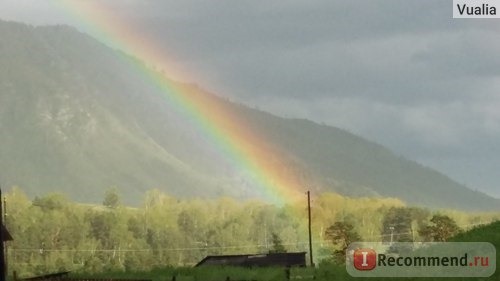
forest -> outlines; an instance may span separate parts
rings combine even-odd
[[[308,251],[306,198],[298,203],[278,206],[255,200],[241,201],[229,198],[207,199],[178,199],[156,190],[151,190],[146,193],[140,206],[126,206],[121,203],[121,195],[116,188],[106,189],[101,205],[73,202],[61,194],[55,193],[29,199],[20,187],[15,187],[5,195],[6,215],[6,225],[15,240],[7,242],[7,260],[9,273],[16,270],[21,277],[67,270],[86,273],[133,271],[146,271],[169,266],[192,266],[207,255],[265,253],[272,251]],[[323,193],[312,198],[312,219],[314,258],[316,262],[331,261],[340,263],[345,244],[352,240],[373,241],[444,241],[449,237],[474,226],[500,219],[500,213],[468,213],[452,210],[432,210],[408,206],[398,199],[388,198],[351,198],[332,193]]]

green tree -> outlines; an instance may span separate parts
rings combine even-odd
[[[115,187],[113,187],[106,190],[103,202],[103,205],[110,208],[116,208],[120,205],[120,201],[121,201],[118,191],[119,190]]]
[[[63,209],[66,205],[67,204],[67,200],[63,195],[56,193],[52,193],[42,197],[35,197],[32,203],[33,206],[39,207],[44,211],[48,211],[59,210]]]
[[[286,250],[281,239],[278,234],[274,233],[272,233],[272,250],[268,251],[271,253],[285,253],[286,251]]]
[[[430,240],[438,242],[442,242],[446,241],[451,237],[459,233],[460,229],[457,225],[455,221],[449,217],[445,215],[435,215],[430,219],[431,224],[425,226],[420,229],[419,233],[425,240],[430,241]]]
[[[413,217],[413,213],[411,209],[404,207],[393,207],[388,210],[384,218],[382,225],[382,241],[389,242],[409,242],[413,241],[413,230],[412,225]]]
[[[351,243],[362,240],[360,236],[354,229],[353,225],[349,223],[345,222],[335,222],[334,224],[326,229],[325,234],[326,238],[331,241],[333,245],[337,247],[334,251],[333,255],[334,261],[341,263],[345,263],[345,257],[347,248]]]

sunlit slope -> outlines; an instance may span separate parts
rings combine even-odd
[[[207,196],[216,197],[224,195],[242,198],[259,195],[248,171],[232,164],[207,135],[191,124],[181,108],[175,108],[150,81],[136,72],[124,56],[69,27],[32,27],[15,23],[0,22],[0,130],[2,134],[0,149],[0,178],[3,186],[19,185],[31,195],[43,194],[49,191],[64,191],[77,200],[97,202],[101,200],[106,187],[118,186],[126,202],[135,203],[140,201],[144,190],[158,188],[177,197]],[[500,201],[469,189],[434,171],[395,155],[385,148],[342,130],[302,120],[280,118],[209,94],[192,85],[178,85],[187,88],[192,93],[223,104],[244,121],[247,130],[253,131],[280,156],[268,158],[283,176],[293,176],[302,186],[315,192],[332,191],[354,196],[398,197],[412,204],[463,209],[500,209]]]

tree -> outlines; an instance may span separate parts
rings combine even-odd
[[[270,250],[270,253],[286,253],[286,250],[284,246],[280,237],[276,233],[272,233],[272,250]]]
[[[326,229],[325,234],[326,238],[330,240],[337,248],[333,254],[334,260],[340,263],[345,263],[345,257],[347,248],[351,243],[362,240],[358,233],[354,230],[354,226],[349,223],[345,222],[335,222],[334,224]]]
[[[383,237],[382,241],[387,242],[413,242],[413,230],[412,225],[413,217],[413,213],[411,209],[403,207],[391,207],[388,211],[384,218],[382,225],[383,229],[382,230]]]
[[[56,193],[52,193],[50,194],[45,196],[40,198],[41,197],[35,197],[32,203],[33,206],[39,207],[44,211],[48,211],[59,210],[63,209],[66,205],[67,203],[67,199],[61,194]]]
[[[431,224],[423,227],[419,232],[420,235],[424,237],[424,239],[428,241],[431,240],[438,242],[442,242],[446,241],[451,237],[457,234],[460,230],[455,221],[449,217],[445,215],[435,215],[430,219]]]
[[[116,187],[113,187],[106,190],[105,195],[103,202],[103,205],[110,208],[117,208],[120,204],[120,197],[118,193],[118,191]]]

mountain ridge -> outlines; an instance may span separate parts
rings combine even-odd
[[[158,188],[180,197],[204,196],[215,197],[224,195],[239,198],[258,197],[247,171],[237,168],[213,147],[213,141],[186,121],[179,108],[174,108],[163,100],[157,89],[136,74],[125,60],[123,55],[73,28],[64,26],[35,27],[17,23],[0,21],[0,36],[4,38],[0,44],[0,128],[5,134],[4,145],[0,147],[0,167],[5,186],[19,185],[32,196],[51,191],[63,191],[84,201],[99,201],[106,188],[113,186],[120,188],[126,202],[135,203],[145,190]],[[370,196],[397,197],[411,204],[461,209],[500,210],[500,200],[472,190],[431,169],[396,155],[386,148],[343,130],[301,119],[286,119],[233,102],[202,90],[197,85],[171,82],[226,107],[243,119],[249,130],[258,132],[266,145],[284,155],[283,159],[269,159],[285,173],[292,174],[302,186],[307,186],[315,192],[334,191],[347,196]]]

